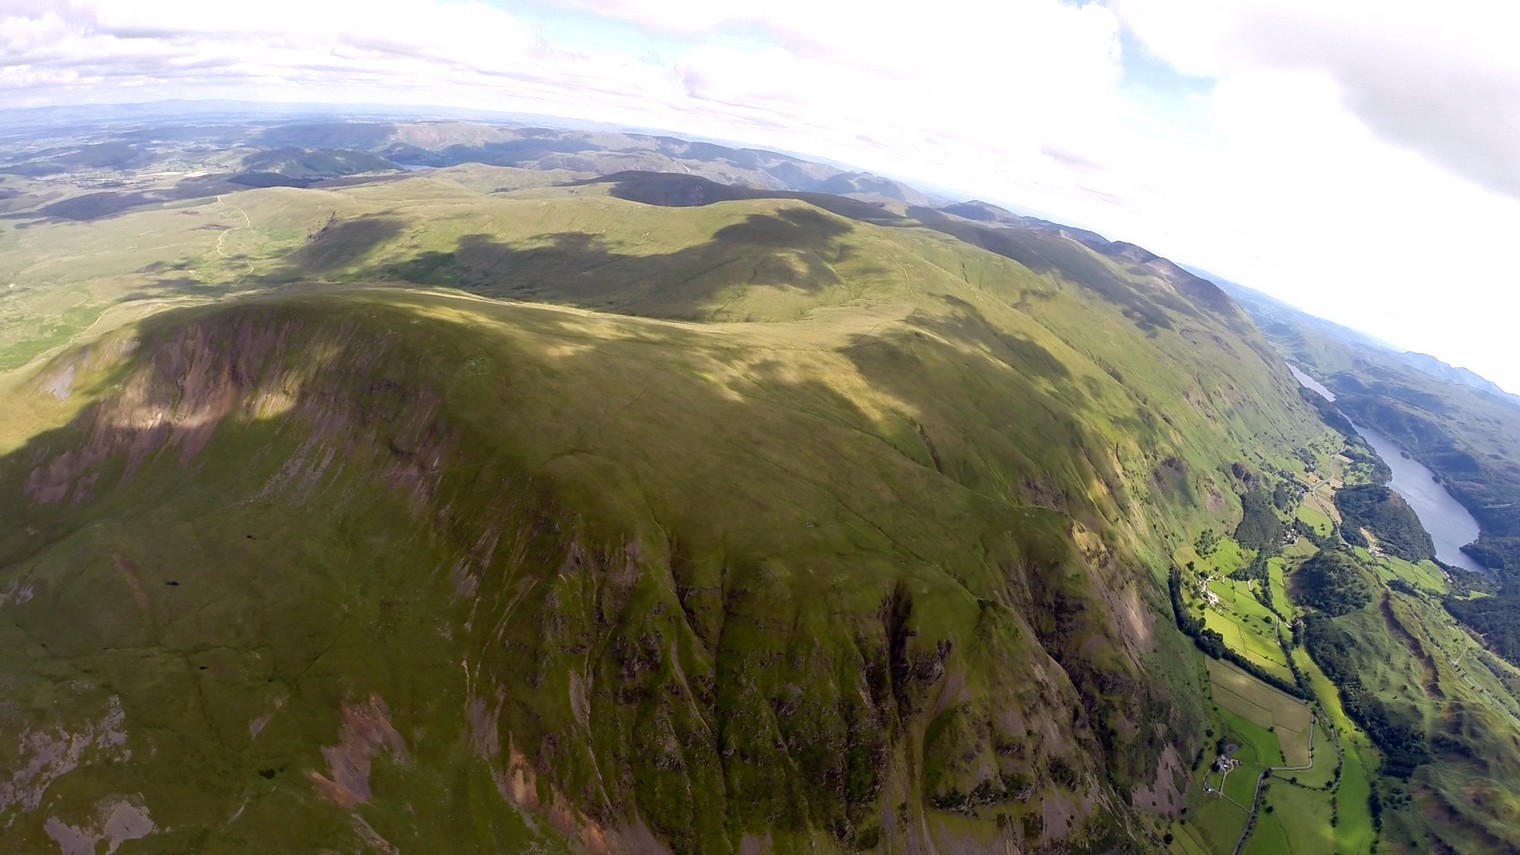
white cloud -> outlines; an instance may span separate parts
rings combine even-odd
[[[1337,87],[1341,104],[1384,139],[1417,152],[1449,170],[1495,190],[1520,198],[1520,52],[1514,49],[1520,34],[1520,6],[1508,0],[1446,0],[1440,3],[1351,0],[1329,3],[1312,0],[1113,0],[1118,15],[1155,52],[1185,73],[1226,79],[1251,76],[1278,69],[1320,73]]]
[[[1210,138],[1124,167],[1166,179],[1168,194],[1143,201],[1149,222],[1132,225],[1137,238],[1351,326],[1479,370],[1509,388],[1520,390],[1520,361],[1507,328],[1520,307],[1506,247],[1520,208],[1520,56],[1511,50],[1520,8],[1498,3],[1311,3],[1304,0],[1115,0],[1114,9],[1152,51],[1183,72],[1217,80],[1207,99]]]

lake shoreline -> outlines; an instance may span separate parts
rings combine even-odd
[[[1411,507],[1434,542],[1437,558],[1441,563],[1471,572],[1488,574],[1492,572],[1460,548],[1477,540],[1480,534],[1479,524],[1472,514],[1451,495],[1433,472],[1422,464],[1391,439],[1372,428],[1352,422],[1348,417],[1348,422],[1388,466],[1392,476],[1387,486],[1400,494]],[[1285,363],[1300,384],[1333,403],[1337,398],[1331,391],[1292,363]]]

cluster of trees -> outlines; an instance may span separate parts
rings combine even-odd
[[[1406,780],[1418,766],[1430,761],[1430,753],[1424,734],[1410,725],[1396,720],[1373,691],[1362,683],[1359,668],[1354,657],[1356,642],[1350,634],[1334,625],[1332,618],[1312,613],[1304,619],[1303,636],[1305,647],[1316,662],[1340,689],[1343,705],[1348,715],[1365,730],[1384,755],[1383,772]]]
[[[1226,644],[1222,635],[1214,630],[1207,628],[1202,620],[1191,615],[1183,598],[1183,583],[1181,571],[1174,566],[1169,575],[1169,591],[1176,621],[1178,628],[1191,638],[1197,647],[1211,657],[1229,662],[1267,683],[1293,696],[1306,700],[1313,700],[1313,694],[1304,687],[1285,680],[1246,658]]]
[[[1311,406],[1325,423],[1340,433],[1348,437],[1353,437],[1357,435],[1354,425],[1336,408],[1334,404],[1307,387],[1299,387],[1300,397]],[[1306,462],[1313,466],[1312,455]]]
[[[1445,602],[1447,610],[1455,617],[1481,634],[1489,648],[1515,665],[1520,665],[1520,595],[1509,593],[1496,597],[1481,597],[1473,599],[1448,598]]]
[[[1269,558],[1265,550],[1259,550],[1247,566],[1239,569],[1230,574],[1231,579],[1242,581],[1253,581],[1259,583],[1254,590],[1257,599],[1262,605],[1282,619],[1287,620],[1286,616],[1279,610],[1275,602],[1270,577]]]
[[[1330,616],[1339,616],[1358,610],[1370,603],[1374,594],[1372,583],[1354,557],[1338,550],[1323,550],[1303,564],[1293,576],[1294,592],[1298,601],[1311,606]]]
[[[1431,593],[1420,587],[1401,578],[1395,578],[1387,581],[1389,588],[1393,591],[1416,597],[1422,597],[1431,596]]]
[[[1241,496],[1243,515],[1234,536],[1243,548],[1256,549],[1260,553],[1275,553],[1281,546],[1283,535],[1283,525],[1276,511],[1272,496],[1260,487],[1251,489]]]
[[[1272,500],[1275,507],[1285,513],[1289,512],[1301,499],[1305,491],[1299,486],[1285,478],[1277,483],[1272,492]]]
[[[1520,537],[1496,537],[1484,536],[1474,543],[1463,547],[1464,551],[1485,567],[1511,574],[1520,574]]]
[[[1477,594],[1486,594],[1493,595],[1501,593],[1502,588],[1491,576],[1442,563],[1449,581],[1449,595],[1456,597],[1467,597]],[[1511,590],[1510,593],[1520,594],[1520,591]]]
[[[1435,558],[1434,546],[1430,535],[1423,527],[1414,511],[1401,496],[1385,486],[1365,485],[1343,488],[1335,493],[1335,502],[1343,517],[1342,537],[1351,544],[1364,547],[1368,545],[1361,532],[1362,527],[1368,529],[1374,534],[1385,551],[1410,561],[1417,561]]]
[[[1327,535],[1323,535],[1313,526],[1300,519],[1295,518],[1291,521],[1293,530],[1319,548],[1325,548],[1333,545],[1336,541],[1337,533],[1334,529]]]
[[[1269,578],[1269,570],[1268,559],[1264,551],[1258,551],[1249,564],[1229,574],[1231,579],[1242,581],[1255,581],[1266,582]]]
[[[1349,436],[1347,445],[1343,453],[1351,461],[1353,468],[1366,467],[1369,478],[1374,484],[1387,484],[1392,478],[1392,470],[1360,435],[1354,433]]]
[[[1198,539],[1196,545],[1196,551],[1202,556],[1206,557],[1212,554],[1217,547],[1218,543],[1218,535],[1212,528],[1203,530]]]
[[[1300,644],[1301,623],[1295,622],[1292,628],[1292,639],[1284,637],[1280,629],[1277,633],[1277,638],[1295,682],[1300,689],[1303,697],[1310,700],[1315,699],[1311,682],[1307,675],[1300,667],[1292,652],[1292,647]]]

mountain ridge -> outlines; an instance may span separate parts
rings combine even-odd
[[[259,669],[248,653],[216,665],[226,688],[200,683],[213,723],[185,746],[243,770],[233,777],[301,799],[290,833],[336,835],[350,821],[399,847],[442,832],[434,820],[398,823],[404,794],[465,805],[429,783],[431,764],[451,755],[528,816],[559,817],[551,837],[531,837],[505,816],[481,840],[568,838],[624,850],[643,833],[678,851],[723,851],[763,832],[780,848],[815,844],[953,849],[959,816],[983,839],[1099,846],[1146,833],[1133,799],[1174,812],[1185,750],[1198,721],[1155,652],[1185,643],[1144,604],[1162,601],[1141,531],[1163,524],[1133,494],[1189,509],[1195,487],[1230,496],[1200,439],[1303,429],[1249,404],[1259,393],[1290,400],[1291,379],[1245,347],[1216,359],[1236,374],[1185,394],[1231,402],[1254,427],[1181,429],[1151,415],[1118,378],[1118,341],[1164,363],[1198,360],[1179,329],[1220,323],[1164,288],[1117,267],[1103,280],[1124,302],[1082,285],[1044,283],[1007,259],[966,249],[938,231],[840,217],[795,198],[753,198],[667,209],[615,198],[624,178],[497,200],[434,177],[325,189],[245,190],[230,217],[282,224],[265,251],[253,296],[154,316],[120,337],[58,358],[36,382],[30,408],[59,426],[6,457],[27,520],[52,546],[9,540],[8,571],[34,591],[28,614],[63,606],[83,573],[131,604],[144,601],[141,649],[177,649],[170,600],[230,584],[140,539],[212,484],[266,517],[221,545],[198,537],[191,564],[262,566],[276,585],[350,587],[374,622],[297,631],[334,643],[348,681],[241,696],[233,689]],[[437,677],[447,712],[356,655],[396,644],[373,627],[410,627],[411,656],[457,662],[445,637],[416,641],[417,622],[437,609],[481,615],[449,624],[458,639],[503,626],[508,647],[480,636],[460,681]],[[159,828],[204,827],[237,793],[201,777],[206,794],[164,814],[165,785],[143,787],[144,804]],[[113,663],[129,746],[164,745],[135,665]],[[338,529],[381,576],[348,575],[337,541],[298,516],[308,503],[345,508]],[[252,620],[301,624],[311,609],[277,597],[288,617],[261,608],[198,641],[238,650]],[[475,293],[569,304],[564,308],[368,285],[406,277],[447,280]],[[301,758],[298,735],[371,764],[368,780]],[[502,622],[516,579],[531,580],[536,622]],[[396,600],[405,560],[433,569],[421,600]],[[248,761],[218,744],[265,715]],[[263,545],[271,524],[312,545],[309,556]],[[629,736],[647,726],[672,734],[656,751],[634,752]],[[103,563],[69,571],[61,556],[105,548]],[[471,729],[481,750],[442,737],[479,710]],[[1110,338],[1074,346],[1072,335],[1097,320]],[[645,231],[674,244],[656,253],[639,242]],[[639,288],[650,281],[689,282],[691,290]],[[77,527],[77,519],[115,519],[108,529]],[[840,579],[816,595],[813,574]],[[1166,720],[1168,739],[1139,726]],[[527,692],[536,673],[554,692]],[[275,672],[297,668],[294,647]]]
[[[1201,270],[1188,268],[1197,276],[1214,282],[1244,305],[1256,307],[1256,314],[1264,318],[1270,318],[1285,311],[1299,324],[1312,327],[1339,338],[1398,357],[1402,363],[1437,380],[1456,383],[1509,400],[1513,404],[1520,406],[1520,395],[1513,394],[1468,368],[1452,365],[1432,355],[1401,349],[1361,331],[1320,318],[1264,293]]]
[[[1377,493],[1376,455],[1320,421],[1269,339],[1220,288],[1135,245],[975,203],[936,209],[842,169],[841,195],[713,180],[787,165],[763,153],[615,133],[392,122],[139,129],[47,182],[6,174],[0,276],[9,281],[0,345],[0,670],[8,686],[0,764],[23,772],[0,789],[1,841],[25,849],[86,842],[153,848],[633,852],[1229,851],[1244,844],[1309,851],[1500,851],[1513,844],[1520,671],[1472,642],[1456,621],[1503,622],[1508,596],[1471,596],[1478,582],[1381,548],[1409,519],[1396,507],[1343,516],[1336,500]],[[397,145],[397,127],[418,151],[502,159],[248,189],[231,181],[255,154],[354,151]],[[1309,335],[1303,364],[1422,431],[1440,398]],[[7,164],[40,163],[100,139],[7,149]]]

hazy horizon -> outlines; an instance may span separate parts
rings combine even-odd
[[[229,9],[106,1],[19,5],[0,15],[0,107],[222,99],[270,103],[417,105],[555,116],[779,149],[1025,210],[1147,247],[1388,342],[1473,370],[1514,392],[1520,385],[1507,325],[1520,301],[1504,281],[1510,223],[1520,221],[1520,62],[1507,45],[1520,11],[1496,2],[1316,5],[1303,1],[1116,0],[1083,3],[1031,0],[992,10],[957,1],[914,13],[886,12],[864,4],[653,3],[642,0],[470,3],[429,0],[391,7],[273,2]]]

